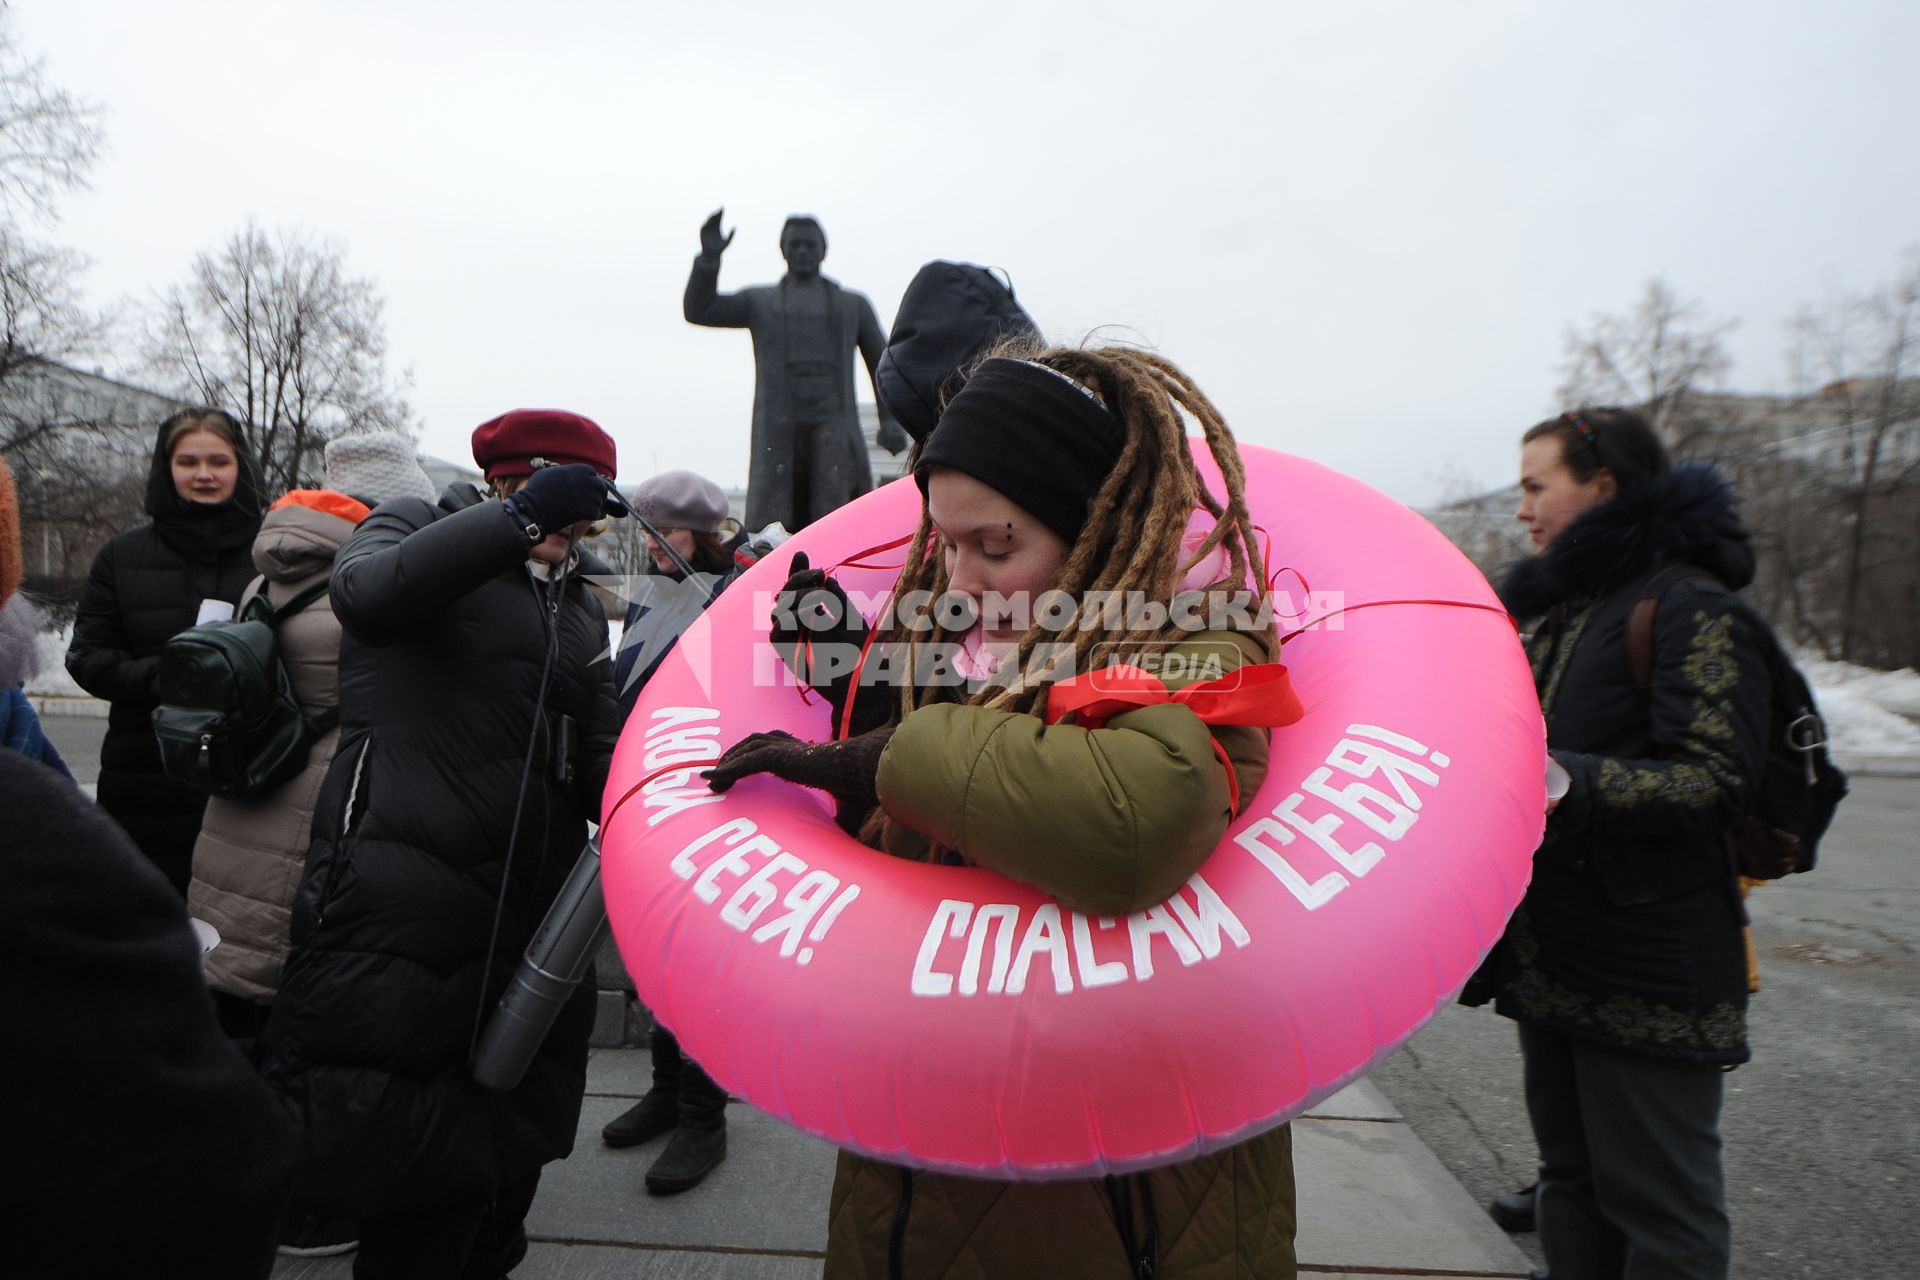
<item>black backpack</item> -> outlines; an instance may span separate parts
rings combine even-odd
[[[288,780],[305,767],[310,744],[338,722],[337,708],[310,720],[297,697],[277,647],[276,624],[326,594],[329,583],[323,579],[276,607],[267,598],[264,587],[249,600],[236,620],[198,625],[171,638],[162,649],[157,687],[160,704],[151,715],[164,771],[169,778],[215,796],[234,798],[260,794]]]
[[[1752,880],[1768,880],[1813,869],[1819,843],[1850,788],[1846,777],[1828,755],[1826,730],[1810,686],[1766,622],[1742,599],[1732,600],[1762,643],[1769,688],[1766,747],[1761,774],[1751,789],[1747,815],[1724,839],[1738,873]],[[1674,566],[1651,577],[1630,614],[1626,635],[1627,653],[1637,689],[1650,688],[1653,657],[1653,625],[1660,592],[1681,579],[1711,577],[1692,567]]]
[[[917,442],[931,434],[944,403],[959,386],[955,375],[1000,338],[1013,334],[1038,332],[1036,325],[1016,300],[1011,287],[985,267],[936,259],[920,268],[906,289],[874,375],[876,391],[888,410]]]

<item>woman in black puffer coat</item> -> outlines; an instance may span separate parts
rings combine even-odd
[[[1540,554],[1514,567],[1500,586],[1504,603],[1524,624],[1552,756],[1572,776],[1571,790],[1551,813],[1530,886],[1501,943],[1465,997],[1519,1021],[1529,1108],[1542,1159],[1537,1219],[1550,1275],[1564,1278],[1639,1276],[1724,1277],[1731,1245],[1718,1129],[1725,1071],[1747,1060],[1744,912],[1722,837],[1744,814],[1764,756],[1768,686],[1762,625],[1732,593],[1753,579],[1754,555],[1725,480],[1710,465],[1671,465],[1647,422],[1632,411],[1586,409],[1536,425],[1523,442],[1521,517]],[[1648,687],[1641,687],[1628,651],[1629,618],[1641,597],[1657,597]]]
[[[169,638],[194,625],[203,599],[236,603],[255,574],[250,551],[264,511],[259,471],[236,420],[218,409],[194,408],[170,416],[159,426],[144,502],[151,521],[113,537],[99,550],[79,603],[66,667],[82,688],[112,704],[97,786],[97,799],[184,897],[206,795],[165,777],[151,722],[160,651]]]
[[[597,819],[618,726],[603,611],[575,572],[574,542],[604,506],[614,468],[614,442],[588,419],[552,411],[517,411],[475,431],[475,454],[504,502],[456,484],[434,505],[412,497],[389,501],[364,520],[338,553],[331,582],[333,607],[345,630],[340,665],[341,737],[315,812],[315,837],[292,921],[292,950],[267,1034],[267,1078],[296,1105],[308,1124],[308,1151],[294,1195],[297,1208],[360,1223],[356,1277],[503,1275],[525,1249],[523,1221],[544,1164],[570,1153],[584,1089],[594,984],[589,978],[563,1010],[518,1087],[505,1095],[486,1092],[468,1074],[473,1043]],[[534,473],[534,455],[559,464]]]

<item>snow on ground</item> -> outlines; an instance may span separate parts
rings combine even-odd
[[[69,675],[64,664],[65,654],[71,642],[71,625],[59,631],[42,633],[38,640],[39,672],[25,683],[25,692],[34,697],[48,696],[85,698],[89,696]]]
[[[1795,653],[1795,659],[1812,686],[1831,739],[1831,750],[1847,754],[1920,756],[1920,672],[1911,669],[1888,672],[1819,658],[1807,653]]]

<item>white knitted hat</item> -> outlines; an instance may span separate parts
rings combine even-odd
[[[436,495],[433,484],[419,464],[412,443],[394,432],[378,431],[337,437],[325,447],[325,484],[328,489],[347,494],[375,507],[388,499],[411,496],[434,502]]]

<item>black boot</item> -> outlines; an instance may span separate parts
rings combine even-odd
[[[1532,1232],[1535,1228],[1537,1183],[1520,1190],[1495,1197],[1488,1206],[1489,1213],[1501,1228],[1509,1233]]]
[[[657,1023],[652,1030],[649,1044],[652,1061],[652,1086],[638,1103],[603,1127],[603,1140],[609,1147],[622,1148],[644,1142],[673,1130],[679,1122],[682,1074],[685,1062],[674,1037]]]
[[[695,1187],[726,1157],[725,1110],[728,1094],[710,1079],[697,1063],[687,1059],[681,1079],[679,1124],[665,1150],[649,1169],[644,1180],[648,1193],[655,1195],[675,1194]]]

